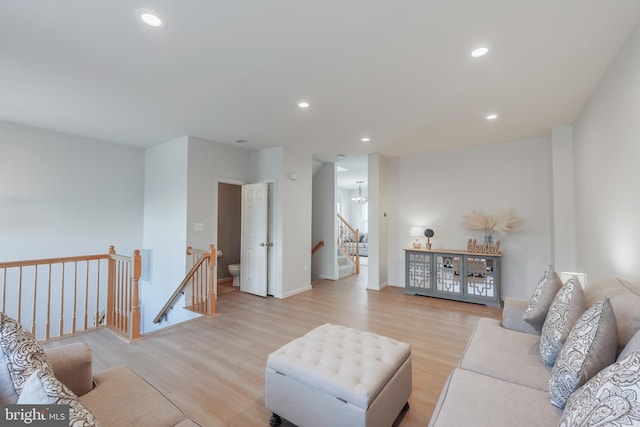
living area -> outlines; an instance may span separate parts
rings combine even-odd
[[[124,364],[154,391],[149,394],[176,404],[184,418],[205,425],[265,425],[272,411],[265,406],[264,369],[270,353],[325,323],[339,324],[411,344],[413,361],[413,391],[399,425],[451,425],[458,415],[480,420],[481,406],[456,412],[465,390],[477,396],[503,396],[530,397],[547,410],[549,390],[468,367],[475,355],[503,345],[502,335],[521,343],[511,356],[529,345],[528,365],[539,356],[539,335],[500,328],[509,324],[523,327],[521,313],[506,301],[504,310],[404,293],[410,276],[405,259],[414,228],[434,230],[433,250],[464,250],[468,239],[482,240],[484,233],[464,228],[463,216],[474,208],[492,213],[512,208],[524,222],[516,232],[492,236],[500,241],[502,301],[528,300],[548,264],[559,272],[580,272],[588,277],[585,295],[595,304],[590,285],[618,277],[633,288],[640,280],[637,183],[640,39],[640,3],[624,1],[541,1],[525,5],[500,2],[435,5],[420,1],[403,10],[389,1],[366,2],[296,5],[284,10],[255,5],[201,5],[205,12],[166,6],[169,25],[148,32],[123,2],[113,9],[84,3],[68,15],[43,1],[40,15],[23,1],[4,4],[0,39],[15,41],[0,46],[7,60],[0,73],[0,262],[101,253],[112,243],[125,255],[139,249],[148,257],[139,287],[142,340],[127,345],[103,329],[43,345],[48,351],[69,341],[90,343],[94,375]],[[217,242],[218,182],[273,184],[275,223],[273,247],[274,292],[266,299],[231,291],[218,301],[218,316],[206,319],[176,305],[158,325],[152,320],[189,270],[185,247],[204,249]],[[366,182],[346,196],[351,209],[356,197],[367,197],[367,242],[350,242],[367,252],[366,282],[351,278],[335,280],[337,183],[340,155],[367,158]],[[33,294],[20,300],[2,297],[3,312],[15,318]],[[100,31],[89,30],[82,18],[105,12]],[[451,278],[467,277],[461,269],[449,268]],[[44,42],[53,25],[58,43]],[[471,51],[482,44],[489,52],[473,57]],[[327,243],[312,256],[309,250],[321,239]],[[249,21],[255,24],[239,31],[232,23]],[[612,305],[617,322],[630,320]],[[562,414],[551,407],[549,426]],[[533,424],[539,412],[522,415]],[[23,325],[30,330],[31,317],[23,315]],[[44,303],[38,298],[37,324]],[[311,31],[297,32],[305,22]],[[24,281],[26,293],[34,282]]]

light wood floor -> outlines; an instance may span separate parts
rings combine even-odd
[[[410,408],[399,424],[404,427],[427,425],[445,379],[458,362],[478,317],[500,317],[500,310],[477,305],[403,294],[403,289],[390,287],[378,292],[365,290],[366,266],[362,274],[337,281],[320,281],[313,284],[313,289],[288,299],[263,298],[234,291],[220,293],[217,305],[219,315],[213,318],[200,318],[149,335],[139,342],[127,344],[104,329],[44,344],[45,348],[78,341],[87,341],[93,350],[94,371],[121,364],[129,366],[175,402],[191,417],[207,427],[226,426],[267,426],[271,414],[264,406],[264,370],[268,354],[293,339],[324,323],[335,323],[388,336],[411,344],[413,359],[413,392],[409,401]]]

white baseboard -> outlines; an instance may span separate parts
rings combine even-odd
[[[312,289],[312,287],[311,285],[307,285],[307,286],[289,292],[285,294],[282,294],[280,298],[283,299],[296,295],[300,293],[305,292]]]
[[[337,278],[324,275],[319,275],[318,277],[319,279],[330,280],[335,281],[339,279]]]

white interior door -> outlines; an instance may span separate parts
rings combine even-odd
[[[258,183],[256,184],[247,184],[242,186],[242,211],[241,232],[242,236],[241,249],[240,291],[262,296],[267,296],[267,247],[268,241],[267,236],[268,230],[267,226],[268,210],[268,183]]]

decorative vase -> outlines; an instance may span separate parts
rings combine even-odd
[[[483,244],[486,246],[493,246],[493,244],[492,235],[485,235]]]

